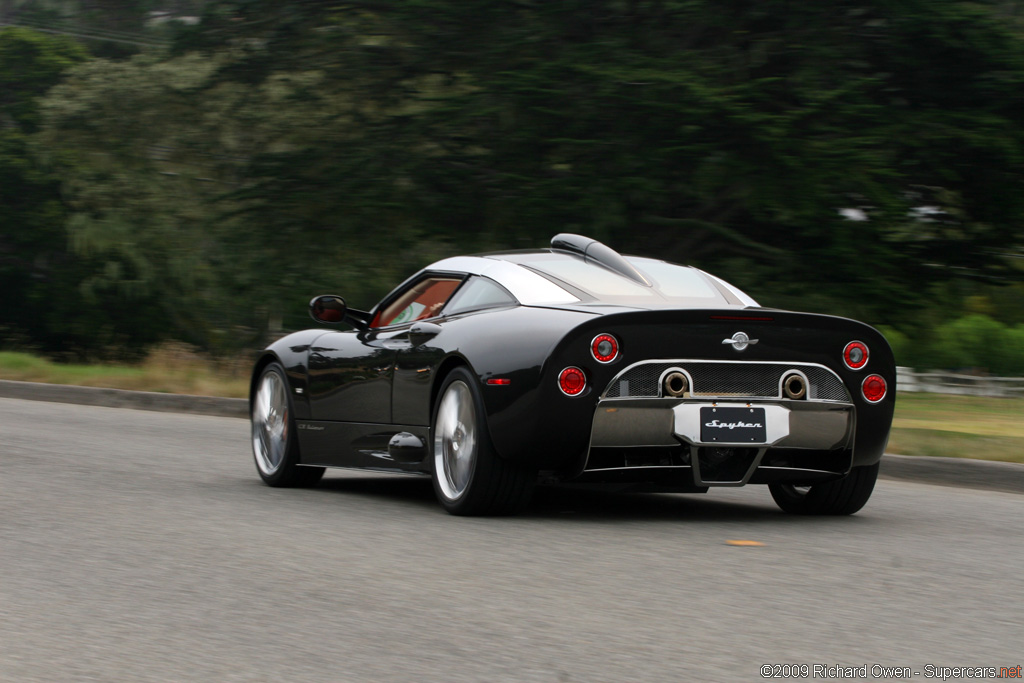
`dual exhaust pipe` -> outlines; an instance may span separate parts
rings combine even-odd
[[[805,398],[807,394],[806,380],[803,376],[795,372],[790,372],[783,377],[782,384],[782,388],[784,396],[790,399],[797,400]]]
[[[683,373],[678,371],[674,371],[667,374],[663,379],[662,383],[663,395],[675,398],[685,396],[690,390],[689,378]],[[807,395],[807,382],[803,375],[790,370],[782,379],[782,392],[785,397],[794,400],[804,399]]]
[[[675,371],[666,375],[663,381],[663,385],[664,395],[672,397],[682,397],[689,391],[689,381],[686,375],[681,372]]]

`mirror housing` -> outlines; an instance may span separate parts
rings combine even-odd
[[[311,300],[309,306],[309,311],[312,318],[319,323],[335,324],[343,322],[348,310],[345,301],[342,297],[334,295],[320,295]]]

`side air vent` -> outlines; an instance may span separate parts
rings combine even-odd
[[[571,233],[561,233],[551,239],[551,248],[581,255],[587,260],[599,264],[644,286],[651,287],[652,283],[645,278],[638,270],[618,253],[609,247],[591,238]]]

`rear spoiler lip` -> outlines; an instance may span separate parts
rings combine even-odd
[[[593,317],[580,324],[587,325],[599,320],[611,324],[630,319],[646,318],[663,320],[677,318],[693,323],[712,321],[726,322],[775,323],[788,323],[798,320],[816,320],[820,322],[833,321],[838,325],[851,325],[870,327],[867,323],[851,318],[829,314],[768,308],[717,306],[705,308],[693,307],[684,308],[660,307],[644,308],[619,304],[594,302],[583,305],[545,305],[536,307],[557,309],[589,314]]]

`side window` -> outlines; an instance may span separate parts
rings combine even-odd
[[[459,278],[429,277],[418,282],[381,311],[373,322],[371,327],[381,327],[400,324],[438,316],[441,309],[461,283]]]
[[[515,298],[504,289],[492,281],[482,277],[474,277],[463,287],[458,291],[445,308],[444,314],[448,315],[487,308],[517,304]]]

